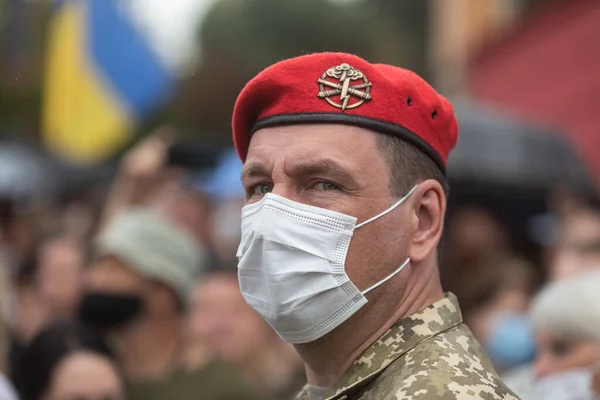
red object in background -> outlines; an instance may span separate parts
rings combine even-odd
[[[486,48],[471,62],[468,78],[469,88],[474,97],[489,101],[490,104],[499,106],[526,120],[555,126],[568,135],[585,160],[588,167],[595,175],[595,180],[600,186],[600,0],[562,0],[546,3],[531,16],[523,21],[514,31],[510,32],[497,43]]]

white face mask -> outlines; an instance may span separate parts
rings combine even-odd
[[[536,382],[534,386],[534,393],[533,398],[542,400],[595,400],[600,399],[600,394],[593,393],[593,377],[594,371],[591,369],[584,369],[582,370],[576,370],[549,376]]]
[[[349,279],[344,266],[351,238],[355,230],[389,213],[405,201],[415,191],[416,185],[409,193],[388,209],[376,216],[356,225],[357,218],[329,210],[303,204],[269,193],[259,202],[245,206],[242,211],[242,239],[237,253],[238,261],[238,275],[242,293],[248,304],[262,315],[283,340],[290,343],[307,343],[324,336],[345,321],[367,303],[365,294],[390,279],[402,270],[411,260],[406,260],[399,268],[377,283],[361,292]]]

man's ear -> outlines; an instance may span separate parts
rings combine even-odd
[[[409,256],[413,262],[420,262],[426,259],[433,253],[435,253],[443,231],[444,217],[446,209],[446,199],[444,191],[440,183],[432,179],[421,182],[413,194],[414,215],[416,220],[416,225],[412,233],[410,240]]]

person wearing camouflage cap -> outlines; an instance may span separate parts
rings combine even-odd
[[[185,336],[186,313],[189,294],[207,261],[205,252],[191,234],[166,215],[154,209],[140,207],[128,209],[119,214],[95,240],[94,259],[86,272],[83,297],[80,305],[79,316],[83,322],[104,332],[111,343],[122,364],[127,382],[127,398],[132,400],[175,399],[199,398],[208,399],[261,399],[235,370],[215,362],[207,357],[204,363],[191,370],[184,365],[183,351]]]
[[[246,203],[242,211],[242,238],[237,252],[239,285],[246,301],[259,312],[282,339],[293,344],[305,363],[308,383],[297,399],[518,399],[499,378],[486,355],[463,322],[456,296],[442,291],[438,269],[439,246],[447,200],[446,160],[457,140],[458,126],[450,103],[413,72],[392,66],[370,63],[358,57],[341,53],[318,53],[285,60],[265,69],[247,84],[237,99],[232,120],[235,149],[244,164],[242,174]]]

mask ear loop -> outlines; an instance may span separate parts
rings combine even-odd
[[[396,275],[411,261],[408,257],[403,264],[395,271],[390,274],[389,276],[384,279],[361,292],[363,296],[364,295],[365,295],[372,290],[378,287],[392,278]]]
[[[379,214],[362,222],[362,223],[356,225],[354,229],[357,229],[383,216],[391,212],[392,211],[406,200],[415,190],[418,186],[419,185],[415,185],[407,194],[390,207]]]

